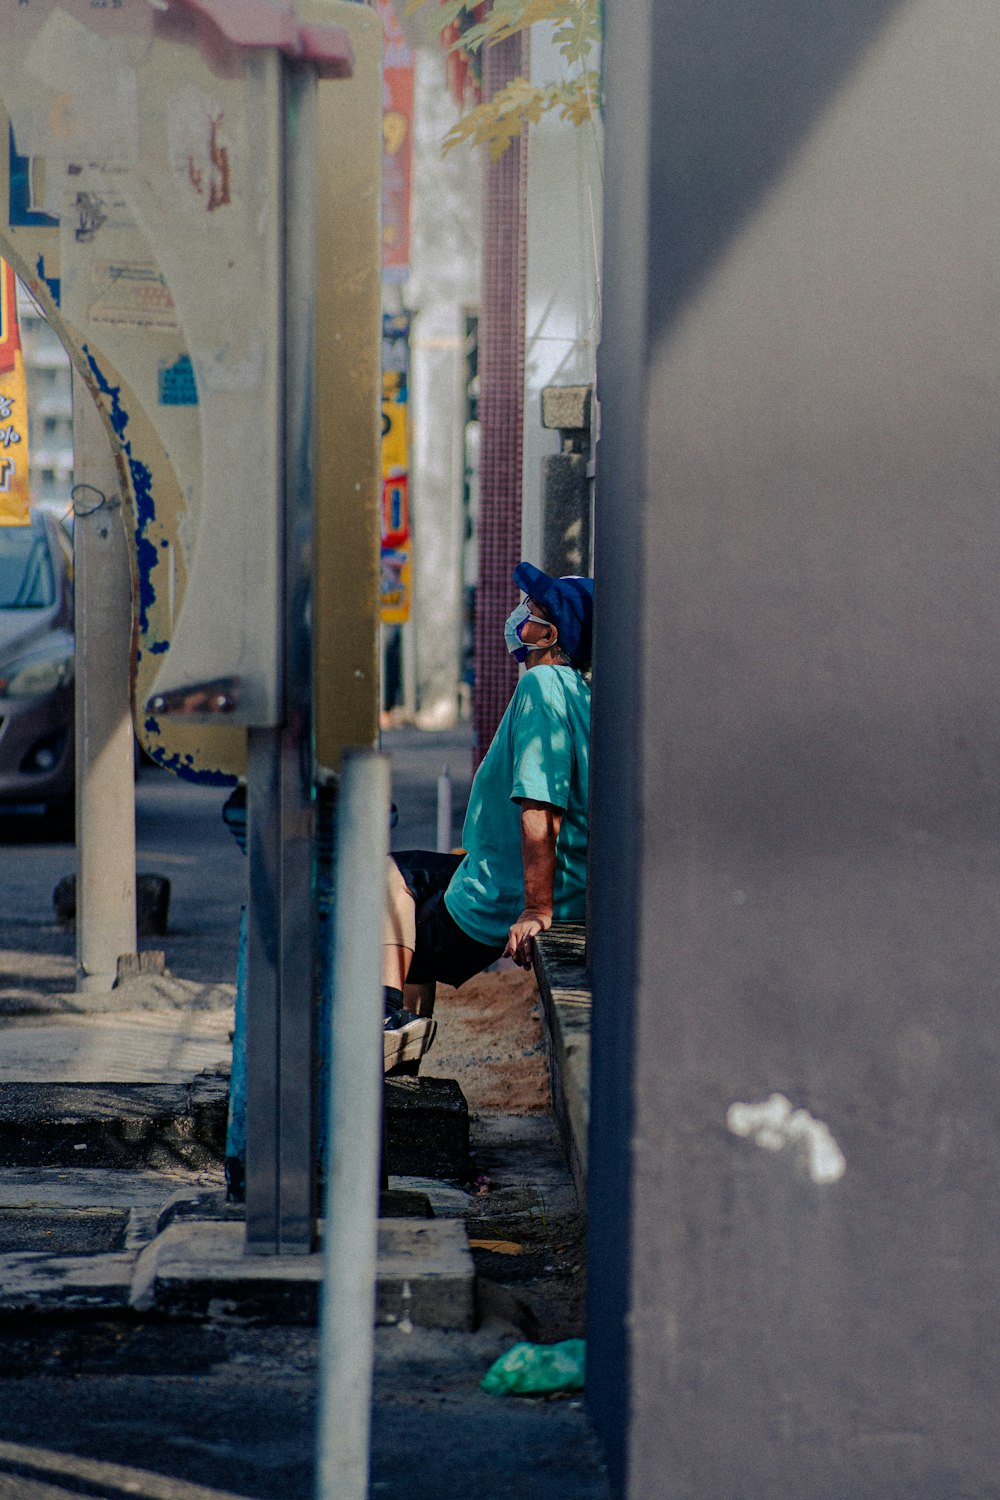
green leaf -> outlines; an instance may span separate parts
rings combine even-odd
[[[591,52],[600,42],[600,24],[596,4],[583,0],[576,8],[566,14],[564,22],[556,32],[554,40],[563,56],[572,64],[582,65]]]
[[[564,119],[577,126],[594,117],[599,110],[601,98],[601,76],[595,71],[589,70],[580,75],[569,84],[560,87],[558,101],[560,119]]]
[[[525,78],[516,78],[489,101],[476,107],[448,132],[443,145],[447,151],[466,141],[474,145],[488,147],[492,160],[497,161],[515,140],[519,138],[526,124],[537,122],[545,111],[553,106],[556,98],[551,87],[542,89],[531,85]]]
[[[473,110],[447,134],[444,144],[446,151],[464,143],[487,147],[493,160],[498,160],[528,124],[537,123],[546,112],[557,110],[561,118],[577,126],[593,116],[600,106],[601,80],[599,71],[585,64],[601,40],[600,0],[495,0],[483,20],[469,24],[449,50],[470,55],[542,22],[554,25],[554,41],[568,65],[581,71],[567,83],[537,88],[523,78],[515,79],[489,101]],[[445,0],[434,17],[435,29],[443,29],[464,15],[470,22],[475,0]],[[433,0],[409,0],[408,13]]]

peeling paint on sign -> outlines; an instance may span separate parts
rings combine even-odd
[[[180,192],[180,203],[190,212],[212,213],[233,203],[232,165],[233,140],[226,123],[224,107],[193,84],[186,83],[170,102],[168,135],[171,164]]]
[[[819,1185],[833,1184],[845,1175],[846,1159],[828,1126],[804,1109],[795,1109],[785,1095],[774,1093],[768,1100],[757,1103],[733,1103],[727,1111],[727,1127],[733,1134],[751,1140],[762,1149],[776,1152],[790,1145],[814,1182]]]

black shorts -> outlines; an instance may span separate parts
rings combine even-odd
[[[421,850],[411,850],[392,853],[406,886],[414,898],[416,909],[416,947],[407,976],[407,983],[418,983],[439,980],[455,987],[487,968],[502,955],[505,944],[496,947],[478,942],[466,933],[455,921],[446,907],[444,893],[462,860],[462,855]]]

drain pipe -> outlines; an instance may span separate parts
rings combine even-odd
[[[332,933],[332,1007],[329,1039],[330,1065],[328,1156],[323,1236],[323,1277],[319,1357],[317,1500],[367,1500],[371,1414],[383,1079],[381,1060],[382,1000],[381,953],[390,806],[388,758],[375,752],[359,751],[346,755],[337,801]]]

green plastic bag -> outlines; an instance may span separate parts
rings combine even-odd
[[[585,1340],[570,1339],[550,1346],[518,1343],[496,1360],[481,1381],[481,1388],[489,1394],[504,1395],[540,1395],[583,1390],[585,1381]]]

